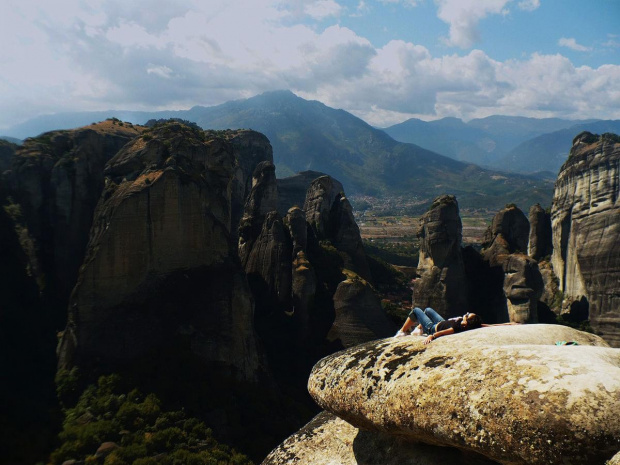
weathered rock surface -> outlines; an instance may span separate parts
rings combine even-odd
[[[308,385],[309,391],[319,405],[357,427],[390,434],[409,440],[473,451],[503,464],[564,464],[603,463],[619,450],[620,441],[620,350],[610,348],[600,337],[555,325],[520,325],[479,329],[438,339],[427,346],[415,337],[377,341],[354,347],[321,360],[313,369]],[[555,341],[575,340],[579,346],[556,346]]]
[[[317,237],[322,238],[329,236],[336,228],[330,220],[330,215],[333,207],[338,196],[344,192],[343,186],[340,182],[329,176],[322,176],[312,181],[306,192],[306,196],[303,208],[306,216],[306,220],[311,226]]]
[[[463,452],[457,449],[410,442],[381,432],[360,430],[336,416],[327,412],[322,412],[300,430],[286,440],[266,457],[261,465],[285,465],[293,463],[300,465],[355,465],[370,464],[393,465],[427,465],[448,464],[471,465],[492,465],[497,463],[477,454]]]
[[[619,453],[613,456],[611,460],[606,463],[606,465],[620,465],[620,451]]]
[[[462,242],[462,225],[459,213],[458,204],[454,196],[445,195],[435,199],[428,212],[421,217],[417,235],[420,240],[420,250],[417,271],[421,278],[416,283],[414,293],[414,305],[421,308],[432,307],[441,314],[450,317],[463,314],[469,310],[467,302],[468,289],[461,248]]]
[[[313,181],[318,178],[327,175],[324,173],[310,170],[301,172],[289,177],[283,178],[277,180],[278,192],[278,212],[282,217],[286,216],[289,209],[296,206],[302,209],[305,202],[307,191]]]
[[[620,346],[620,238],[620,137],[608,134],[601,136],[583,132],[575,138],[569,157],[560,172],[556,182],[551,215],[553,228],[553,250],[552,263],[561,289],[567,297],[585,296],[589,303],[589,317],[592,327],[614,346]]]
[[[145,357],[158,357],[168,349],[175,347],[225,375],[241,380],[255,380],[259,372],[260,358],[254,335],[252,306],[247,282],[237,260],[235,236],[231,234],[231,188],[236,169],[235,148],[226,138],[209,138],[201,131],[176,123],[159,127],[126,145],[106,166],[106,189],[97,208],[86,258],[70,301],[69,320],[60,345],[59,367],[98,365],[110,369],[133,363]]]
[[[84,258],[95,208],[104,187],[104,166],[128,141],[140,134],[141,128],[128,125],[121,126],[110,120],[72,131],[57,131],[43,134],[36,138],[28,139],[18,149],[13,161],[11,176],[15,200],[21,204],[26,223],[36,245],[38,257],[46,280],[44,294],[45,303],[53,302],[64,311],[71,291],[76,282],[79,268]]]
[[[522,211],[513,204],[501,210],[494,217],[491,224],[485,233],[484,242],[487,247],[495,249],[495,254],[505,254],[518,252],[526,254],[529,240],[530,225],[528,220]]]
[[[486,281],[493,283],[485,288],[483,294],[491,303],[492,311],[500,316],[489,321],[509,321],[519,323],[533,323],[538,322],[538,302],[543,290],[543,281],[536,261],[523,253],[527,248],[529,233],[529,222],[522,211],[515,206],[508,206],[495,216],[485,235],[485,248],[482,255],[487,267],[484,271]],[[498,294],[499,282],[504,291]]]
[[[240,258],[243,266],[245,266],[250,257],[254,244],[263,229],[263,224],[268,213],[275,212],[278,198],[277,188],[275,174],[275,167],[272,162],[264,161],[258,164],[255,169],[252,176],[252,187],[246,202],[244,213],[239,225],[239,244],[238,249]]]
[[[531,206],[529,214],[530,231],[528,249],[528,255],[535,260],[540,260],[545,257],[550,256],[553,250],[552,237],[551,218],[550,213],[547,212],[538,204]]]
[[[245,203],[252,189],[252,176],[257,166],[262,162],[268,162],[273,163],[273,151],[270,143],[266,136],[251,130],[240,130],[234,131],[228,130],[227,136],[234,149],[236,161],[236,168],[232,186],[231,213],[231,230],[234,236],[237,234],[238,226],[245,209]]]
[[[266,215],[259,235],[253,243],[253,247],[245,262],[245,269],[256,303],[257,316],[277,312],[291,312],[293,308],[292,295],[292,264],[293,246],[287,229],[278,213],[274,210]]]
[[[339,250],[344,252],[345,266],[349,270],[353,271],[366,280],[371,280],[370,270],[364,250],[359,228],[354,219],[351,205],[345,196],[341,183],[328,176],[323,176],[313,181],[308,189],[304,206],[306,220],[312,229],[316,238],[320,240],[327,239]]]
[[[394,334],[396,327],[386,316],[382,309],[380,300],[368,283],[357,276],[353,274],[339,284],[333,298],[335,313],[335,320],[327,336],[330,341],[338,340],[343,347],[350,347],[368,341],[386,337]]]

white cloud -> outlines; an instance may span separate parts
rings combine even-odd
[[[172,73],[173,73],[172,69],[166,66],[158,66],[150,64],[149,64],[146,70],[147,74],[153,74],[166,79],[170,79],[172,77]]]
[[[405,6],[414,7],[418,6],[423,0],[377,0],[381,3],[385,5],[392,4],[397,4],[401,3],[405,5]]]
[[[539,8],[540,6],[540,0],[523,0],[518,3],[518,7],[523,10],[528,11],[533,11]]]
[[[434,0],[438,7],[438,17],[443,21],[450,25],[449,37],[445,41],[447,45],[460,47],[464,49],[472,47],[479,39],[479,35],[477,27],[479,22],[486,17],[493,14],[507,14],[508,10],[504,7],[512,0]]]
[[[157,8],[146,11],[147,0],[141,2],[81,0],[64,0],[69,9],[34,0],[8,0],[7,15],[0,15],[0,61],[4,64],[0,79],[0,128],[43,113],[75,110],[188,108],[197,104],[212,105],[277,89],[290,89],[302,96],[356,113],[372,124],[384,126],[415,116],[427,119],[448,116],[471,118],[496,114],[582,118],[620,118],[620,66],[578,67],[561,55],[534,55],[518,60],[496,61],[479,49],[464,54],[433,55],[426,47],[396,39],[378,48],[351,29],[336,24],[323,29],[307,18],[310,5],[318,16],[337,9],[313,0],[210,0],[208,9],[201,0],[156,1]],[[457,43],[473,39],[477,22],[486,15],[504,12],[509,0],[486,1],[460,0],[464,8],[450,12],[451,38]],[[440,0],[446,9],[452,0]]]
[[[593,49],[590,47],[588,47],[578,44],[574,38],[560,38],[558,42],[558,45],[568,48],[575,51],[584,52],[590,51]]]
[[[342,12],[342,8],[339,4],[332,0],[320,0],[306,5],[304,9],[304,13],[314,19],[321,20],[331,16],[337,16]]]

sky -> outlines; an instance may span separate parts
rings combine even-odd
[[[1,0],[0,15],[0,130],[39,115],[70,111],[187,109],[197,105],[214,105],[274,90],[289,89],[303,98],[320,101],[332,107],[345,109],[375,126],[386,127],[412,117],[428,120],[454,116],[465,120],[493,115],[541,117],[620,119],[620,0]]]

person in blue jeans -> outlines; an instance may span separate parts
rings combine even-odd
[[[424,342],[426,344],[439,337],[482,327],[483,326],[482,319],[477,315],[473,313],[468,313],[461,317],[457,317],[446,320],[433,309],[429,307],[423,311],[418,307],[414,307],[410,313],[402,328],[397,332],[396,337],[404,336],[408,334],[411,328],[415,325],[414,318],[418,321],[419,324],[412,334],[419,334],[426,333],[428,335]]]

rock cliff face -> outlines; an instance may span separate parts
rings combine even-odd
[[[483,253],[483,258],[487,267],[485,271],[485,280],[492,283],[492,287],[485,286],[484,296],[492,301],[494,307],[493,311],[500,314],[506,309],[508,320],[503,316],[489,321],[509,321],[519,323],[532,323],[538,321],[538,302],[543,292],[543,280],[536,261],[523,253],[527,248],[530,229],[529,222],[521,210],[514,206],[508,206],[497,214],[485,235],[485,249]],[[496,293],[500,283],[503,290],[501,294]]]
[[[416,284],[414,292],[414,306],[422,308],[431,307],[435,309],[441,314],[450,317],[463,314],[468,311],[467,296],[468,292],[462,253],[462,225],[459,213],[458,204],[455,197],[446,195],[436,198],[427,213],[422,216],[419,229],[417,235],[420,240],[420,247],[419,262],[417,270],[421,278]]]
[[[551,215],[553,228],[553,268],[559,280],[560,288],[568,298],[575,299],[586,298],[589,305],[589,316],[592,327],[614,346],[620,346],[620,254],[620,204],[620,137],[608,134],[601,136],[583,132],[575,138],[568,159],[561,169],[556,183]]]
[[[236,236],[239,223],[245,208],[245,203],[252,189],[252,176],[256,167],[262,162],[273,162],[273,151],[270,143],[265,135],[249,130],[239,130],[237,131],[230,131],[227,136],[234,149],[237,162],[232,187],[232,197],[231,230]]]
[[[553,250],[551,220],[550,213],[547,212],[538,204],[531,206],[529,213],[530,232],[528,248],[528,255],[535,260],[540,260],[545,257],[550,256]]]
[[[18,149],[12,165],[11,181],[15,200],[21,204],[26,223],[36,245],[36,250],[45,278],[44,301],[64,311],[70,293],[76,282],[79,268],[83,261],[95,208],[104,187],[104,166],[127,142],[138,135],[142,129],[127,125],[121,126],[111,121],[101,123],[70,131],[57,131],[44,134],[36,138],[26,140]],[[56,322],[64,324],[64,315]]]
[[[524,325],[479,329],[437,339],[426,347],[417,336],[376,341],[354,347],[321,360],[313,369],[308,385],[309,392],[320,406],[358,428],[398,437],[409,442],[420,442],[480,454],[495,462],[514,465],[604,463],[620,450],[620,404],[616,401],[620,395],[620,351],[611,348],[599,337],[557,325]],[[579,346],[556,346],[555,341],[577,341]]]
[[[12,160],[18,146],[17,145],[4,140],[0,138],[0,179],[2,178],[2,174],[5,170],[9,170],[12,164]]]
[[[352,208],[344,193],[342,186],[339,182],[328,176],[322,176],[313,181],[308,189],[304,206],[306,219],[318,240],[329,239],[336,248],[344,253],[345,267],[354,272],[366,280],[370,281],[371,277],[358,226],[353,217]]]
[[[283,221],[276,209],[279,205],[274,166],[270,163],[260,163],[254,173],[252,190],[247,202],[240,228],[239,253],[256,300],[257,320],[265,339],[269,339],[273,332],[292,334],[298,340],[291,345],[320,345],[325,343],[325,337],[332,345],[338,340],[338,349],[390,334],[393,329],[382,309],[379,300],[368,282],[370,274],[359,231],[352,214],[352,209],[342,190],[342,184],[328,176],[321,176],[310,183],[307,190],[303,211],[297,206],[290,207]],[[317,286],[321,288],[323,296],[328,301],[317,305],[315,301]],[[322,263],[327,255],[336,262]],[[341,268],[347,276],[340,274]],[[263,328],[264,323],[271,329]]]
[[[87,255],[70,302],[69,321],[60,345],[59,367],[96,365],[101,369],[113,369],[149,358],[159,359],[166,350],[178,350],[186,357],[193,357],[216,372],[241,380],[256,380],[260,369],[260,359],[254,334],[252,306],[247,282],[237,260],[235,235],[231,233],[232,209],[232,189],[237,167],[234,145],[229,140],[231,133],[218,137],[175,123],[158,127],[127,144],[106,166],[106,186],[96,210]]]
[[[307,190],[313,181],[318,178],[327,175],[324,173],[310,170],[301,172],[289,177],[283,178],[277,180],[278,192],[278,212],[282,217],[286,216],[289,209],[295,206],[303,208],[305,202]]]

